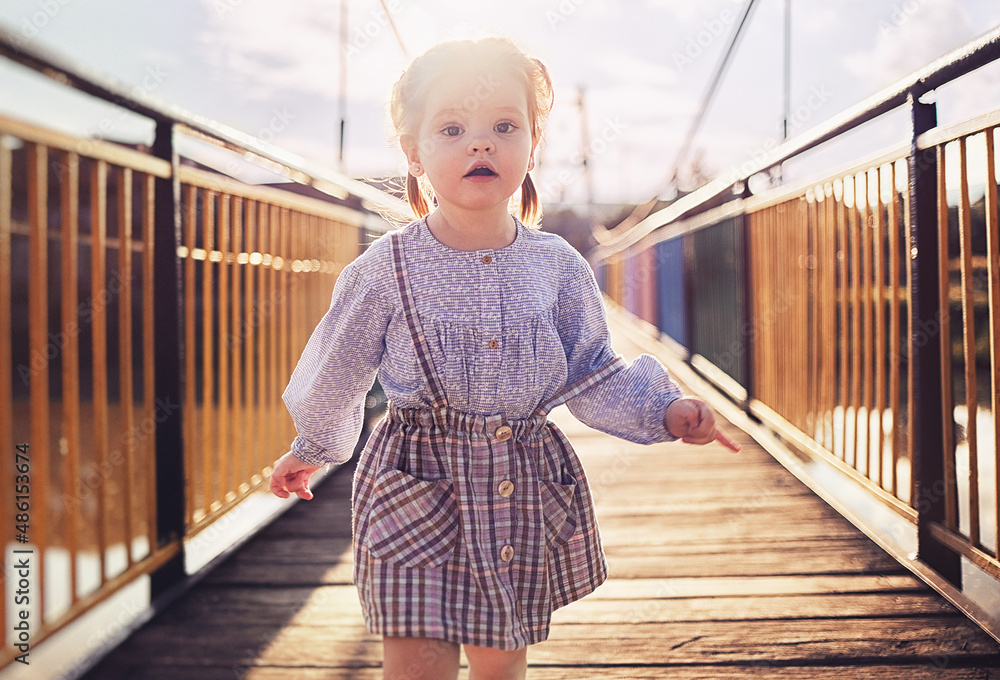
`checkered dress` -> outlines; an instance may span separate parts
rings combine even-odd
[[[585,473],[564,434],[545,417],[550,409],[564,402],[585,422],[637,442],[671,440],[662,423],[663,411],[680,393],[656,360],[646,356],[630,366],[610,351],[603,311],[588,267],[561,239],[519,226],[515,244],[501,250],[459,254],[434,241],[422,220],[372,246],[354,270],[342,273],[330,312],[314,333],[284,396],[299,432],[292,448],[301,459],[317,463],[343,458],[345,420],[355,413],[354,392],[370,386],[374,365],[390,399],[389,413],[376,427],[360,459],[354,482],[353,516],[355,577],[369,631],[386,636],[427,637],[502,649],[516,649],[546,639],[552,611],[593,591],[606,578],[607,570]],[[453,309],[480,321],[470,327],[458,323],[446,313],[465,295],[469,306]],[[499,393],[507,369],[524,386],[514,394]],[[497,320],[484,318],[483,299],[498,301]],[[482,270],[497,278],[495,290],[482,290]],[[477,373],[495,359],[500,373]],[[448,369],[456,362],[464,375]]]

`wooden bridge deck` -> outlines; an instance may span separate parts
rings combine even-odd
[[[612,578],[591,596],[555,613],[551,639],[529,651],[529,677],[538,680],[589,678],[745,678],[932,679],[1000,678],[1000,649],[995,642],[833,511],[746,436],[735,433],[745,448],[737,457],[717,446],[698,448],[680,444],[639,447],[587,429],[561,408],[553,417],[568,432],[585,464],[594,490]],[[299,503],[93,669],[87,680],[202,680],[245,677],[254,680],[380,679],[380,641],[365,631],[351,578],[350,531],[350,471],[342,468],[324,483],[311,503]],[[631,359],[639,350],[624,338],[617,349]]]

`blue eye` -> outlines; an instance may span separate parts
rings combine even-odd
[[[448,125],[442,129],[442,133],[446,136],[452,137],[460,135],[462,131],[460,127],[456,125]]]
[[[495,127],[496,132],[502,134],[506,134],[514,131],[517,127],[513,123],[509,122],[499,122]]]

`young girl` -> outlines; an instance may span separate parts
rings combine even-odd
[[[545,415],[563,402],[583,423],[633,442],[650,443],[678,439],[701,445],[716,440],[737,449],[715,426],[713,414],[701,400],[683,396],[660,363],[647,354],[629,366],[611,349],[601,297],[588,264],[560,237],[534,229],[541,210],[528,172],[552,101],[551,83],[545,67],[502,38],[441,44],[414,61],[394,87],[390,112],[408,162],[407,197],[419,220],[378,240],[340,274],[329,310],[312,335],[283,396],[298,432],[290,451],[276,462],[269,488],[278,496],[310,499],[309,477],[322,465],[347,461],[360,433],[365,395],[377,374],[391,402],[386,416],[375,428],[360,459],[354,482],[353,521],[355,578],[369,630],[384,637],[384,677],[456,678],[460,646],[464,644],[473,679],[525,677],[526,647],[547,638],[552,611],[591,592],[606,579],[606,566],[585,474],[567,439]],[[520,188],[519,220],[509,212],[509,202]]]

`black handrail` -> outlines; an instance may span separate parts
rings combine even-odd
[[[587,258],[595,265],[601,261],[634,245],[656,229],[694,212],[740,183],[761,172],[771,169],[792,158],[812,149],[880,116],[906,104],[909,98],[918,100],[927,93],[1000,58],[1000,26],[947,54],[848,109],[822,126],[784,143],[752,162],[747,172],[735,172],[716,179],[644,219],[627,232],[611,238],[590,251]]]
[[[175,124],[182,131],[230,150],[245,154],[249,153],[249,158],[272,170],[274,162],[286,170],[287,178],[331,195],[347,193],[359,197],[367,209],[401,219],[408,219],[413,215],[406,202],[365,183],[310,161],[234,128],[159,100],[145,92],[132,90],[116,79],[80,64],[72,63],[64,57],[33,44],[28,44],[8,29],[0,25],[0,55],[80,91],[161,123]]]

